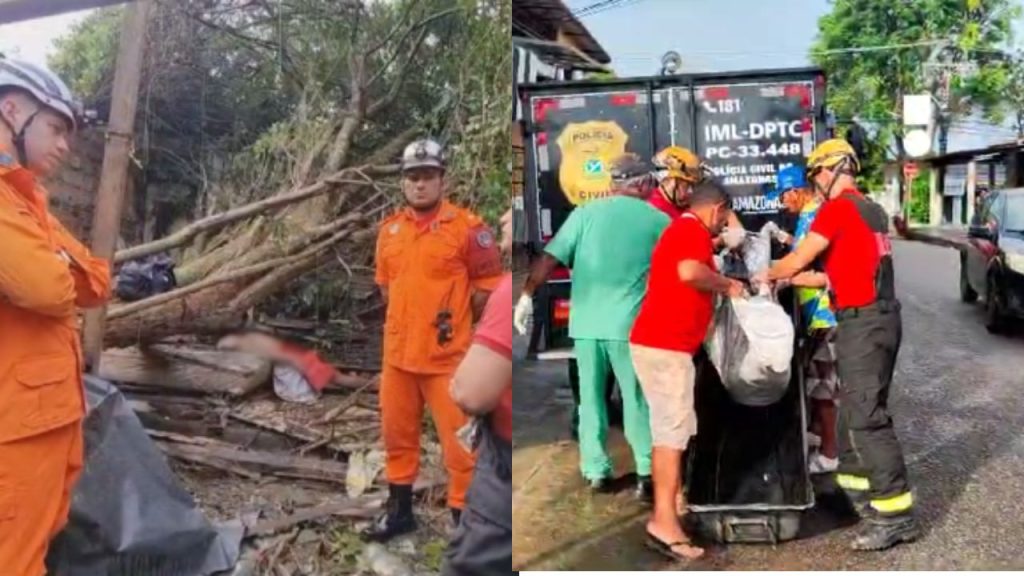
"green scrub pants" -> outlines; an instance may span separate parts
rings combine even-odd
[[[625,436],[633,452],[636,474],[649,477],[651,470],[651,458],[652,444],[648,408],[634,370],[628,342],[620,341],[579,339],[575,341],[575,354],[578,366],[580,395],[578,431],[582,474],[588,480],[610,477],[613,469],[611,460],[605,448],[608,428],[608,409],[605,398],[605,388],[610,369],[615,375],[622,398]]]

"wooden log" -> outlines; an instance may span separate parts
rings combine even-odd
[[[106,350],[102,357],[100,376],[109,380],[165,389],[196,391],[213,394],[225,394],[237,397],[242,396],[266,384],[270,379],[271,363],[256,356],[237,352],[176,346],[163,345],[150,348],[136,347]]]
[[[189,294],[178,300],[172,301],[126,316],[108,320],[103,342],[107,348],[129,346],[142,342],[153,342],[164,338],[181,334],[204,335],[221,334],[242,328],[246,322],[244,313],[229,308],[228,303],[244,288],[244,283],[227,283],[213,286],[195,293]]]
[[[269,536],[288,529],[300,524],[330,517],[363,518],[367,519],[372,518],[379,514],[384,501],[382,497],[368,497],[304,509],[285,517],[258,522],[247,531],[247,536]]]
[[[207,445],[185,444],[162,441],[156,442],[168,455],[182,460],[202,463],[212,458],[232,464],[244,466],[259,472],[281,476],[343,484],[346,480],[347,466],[343,463],[323,459],[245,450],[218,443],[211,443]]]

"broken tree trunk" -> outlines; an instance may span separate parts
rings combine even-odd
[[[367,180],[356,180],[344,177],[361,173],[372,177],[395,174],[396,166],[362,166],[343,170],[308,186],[232,209],[192,223],[181,230],[165,238],[137,246],[118,251],[115,256],[115,264],[170,250],[186,244],[201,233],[212,231],[242,220],[249,219],[262,213],[293,204],[324,194],[339,190],[343,184],[365,185]]]
[[[190,348],[170,345],[157,345],[149,348],[137,347],[105,350],[101,358],[100,377],[117,382],[125,382],[142,386],[178,390],[195,391],[213,394],[225,394],[237,397],[247,394],[269,382],[271,371],[271,362],[253,355],[237,352]]]

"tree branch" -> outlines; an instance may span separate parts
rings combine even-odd
[[[412,58],[430,30],[424,27],[431,22],[438,19],[461,10],[461,7],[454,7],[434,14],[421,20],[408,28],[396,46],[394,54],[380,68],[370,80],[367,84],[368,87],[373,85],[377,81],[386,73],[387,69],[391,66],[401,53],[401,48],[405,43],[410,35],[420,28],[420,36],[409,53],[409,57]],[[371,50],[368,55],[375,51]]]
[[[366,53],[368,56],[374,54],[390,43],[404,26],[412,14],[414,8],[419,2],[419,0],[412,0],[407,6],[403,14],[399,23],[379,42],[368,49]]]
[[[347,168],[313,184],[288,193],[275,196],[249,204],[194,222],[176,233],[160,240],[119,251],[115,255],[114,262],[118,263],[166,251],[181,246],[200,233],[222,227],[228,224],[254,216],[270,210],[293,204],[315,196],[338,190],[338,184],[365,184],[365,180],[353,180],[345,177],[354,171]],[[387,175],[393,171],[394,167],[367,166],[360,169],[369,174]]]

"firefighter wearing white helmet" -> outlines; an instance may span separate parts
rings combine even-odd
[[[102,305],[110,296],[110,278],[108,262],[94,257],[48,212],[47,193],[37,181],[58,169],[70,150],[68,140],[78,123],[76,104],[64,83],[44,68],[0,58],[0,399],[0,571],[4,574],[39,576],[45,573],[44,561],[49,540],[66,524],[74,485],[83,465],[82,420],[84,416],[77,309]]]
[[[81,118],[81,106],[61,79],[45,68],[17,60],[0,59],[0,95],[3,99],[3,107],[0,111],[0,127],[4,132],[4,141],[10,141],[19,163],[42,177],[57,170],[69,151],[69,137],[77,128]]]
[[[449,482],[447,499],[454,519],[460,517],[473,474],[474,456],[460,445],[456,434],[467,422],[467,418],[448,393],[452,376],[472,342],[474,317],[479,318],[488,297],[502,279],[503,261],[493,233],[478,216],[446,199],[446,160],[441,144],[427,139],[413,142],[404,151],[401,159],[402,189],[406,205],[381,223],[377,243],[375,279],[387,305],[380,390],[383,438],[387,456],[385,471],[389,484],[389,499],[386,510],[364,535],[371,540],[383,541],[417,528],[412,508],[412,488],[419,470],[421,424],[424,405],[429,408],[440,439]]]

